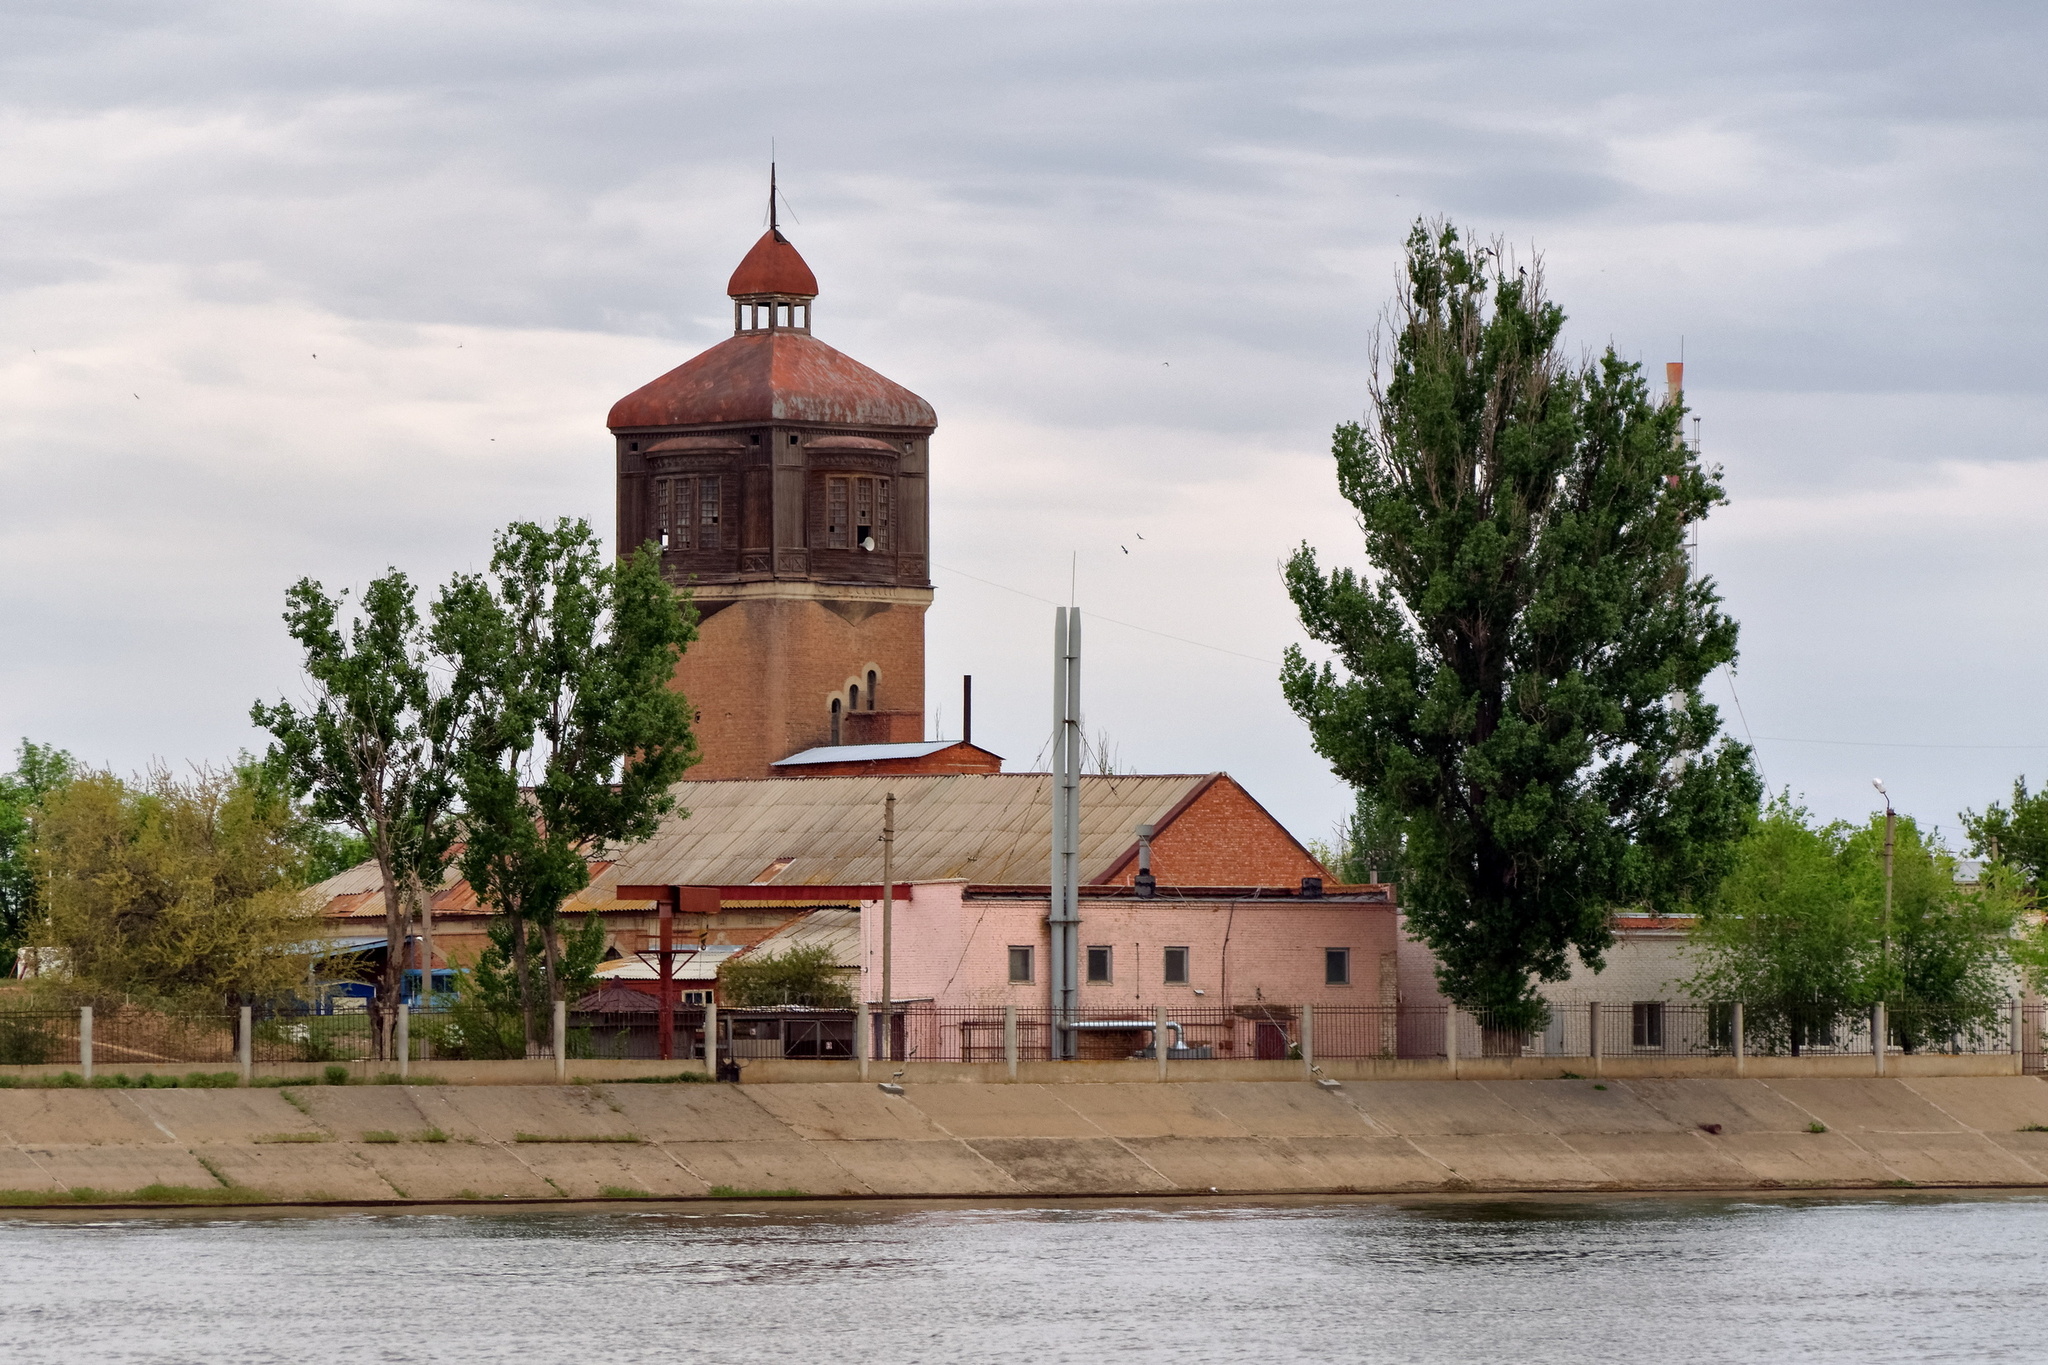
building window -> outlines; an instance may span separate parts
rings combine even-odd
[[[1632,1045],[1641,1048],[1662,1048],[1664,1044],[1664,1002],[1635,1002],[1632,1007]]]
[[[1325,985],[1350,985],[1350,950],[1346,948],[1326,948],[1324,952],[1325,960]]]
[[[698,478],[664,478],[655,480],[655,509],[656,523],[663,548],[671,550],[718,549],[721,544],[722,481],[717,475]]]
[[[860,687],[857,683],[850,687],[848,711],[856,711],[860,710]]]
[[[699,534],[699,549],[718,549],[720,542],[721,479],[715,476],[707,476],[698,480]]]
[[[1008,961],[1009,981],[1013,983],[1031,983],[1034,979],[1034,947],[1026,945],[1022,946],[1013,945],[1008,948]]]
[[[1110,983],[1112,979],[1112,950],[1110,946],[1089,946],[1086,951],[1086,980],[1090,983]]]
[[[1164,948],[1164,964],[1163,979],[1165,984],[1187,984],[1189,980],[1189,948],[1185,946],[1172,946]]]
[[[842,703],[836,696],[830,703],[830,743],[835,746],[841,744],[842,724]]]
[[[843,549],[849,547],[849,480],[844,478],[828,479],[827,518],[827,548]]]
[[[873,711],[876,707],[876,697],[878,677],[876,670],[868,670],[867,675],[867,685],[868,709]]]

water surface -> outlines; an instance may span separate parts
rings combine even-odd
[[[1407,1362],[2036,1361],[2047,1358],[2048,1199],[1899,1197],[1861,1199],[1604,1199],[960,1208],[884,1205],[314,1216],[4,1217],[0,1230],[0,1356],[11,1362],[603,1362],[1094,1362]]]

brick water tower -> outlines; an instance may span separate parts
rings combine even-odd
[[[937,418],[926,401],[812,336],[813,272],[775,223],[771,188],[771,225],[733,272],[734,335],[620,400],[607,418],[616,442],[619,552],[657,542],[669,581],[692,589],[701,619],[700,637],[682,660],[675,681],[695,706],[704,760],[688,774],[695,779],[768,777],[774,761],[816,746],[917,741],[924,737],[924,615],[932,599],[928,557],[928,442]]]

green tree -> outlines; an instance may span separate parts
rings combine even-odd
[[[133,785],[106,771],[80,773],[45,796],[32,858],[47,911],[35,939],[52,950],[66,992],[92,1002],[134,998],[147,1003],[210,1009],[289,997],[305,982],[312,957],[307,945],[318,933],[318,913],[303,898],[302,856],[291,835],[296,815],[273,782],[254,767],[204,768],[183,781],[158,768]]]
[[[2011,935],[2020,902],[2008,886],[1963,887],[1956,882],[1954,857],[1907,816],[1899,819],[1894,840],[1892,910],[1885,915],[1882,813],[1860,825],[1815,823],[1809,812],[1782,796],[1770,803],[1694,933],[1690,948],[1701,964],[1688,989],[1702,998],[1744,1001],[1746,1031],[1766,1047],[1797,1052],[1881,1000],[1890,1006],[1893,1042],[1911,1051],[1934,1044],[1951,1034],[1996,1023],[2008,996]]]
[[[544,953],[538,928],[501,915],[493,917],[487,926],[488,943],[477,959],[459,974],[456,994],[437,1044],[444,1055],[472,1060],[518,1059],[528,1055],[525,999],[512,963],[516,950],[513,935],[522,926],[527,934],[526,957],[530,961]],[[587,914],[580,927],[562,936],[561,976],[565,998],[580,998],[594,988],[605,949],[605,930],[600,916]]]
[[[1404,823],[1400,815],[1369,790],[1355,791],[1353,811],[1336,828],[1331,842],[1311,841],[1310,850],[1341,884],[1356,885],[1401,881],[1405,844]]]
[[[588,523],[563,519],[553,529],[517,522],[498,535],[489,574],[460,576],[446,587],[436,608],[435,639],[479,704],[459,762],[465,816],[460,868],[481,903],[536,932],[544,963],[536,973],[526,933],[511,934],[511,956],[528,1045],[538,1042],[537,999],[565,999],[559,916],[565,902],[589,884],[589,863],[617,844],[651,837],[675,804],[671,788],[698,756],[688,703],[671,685],[677,663],[695,633],[693,609],[663,580],[657,546],[608,565]]]
[[[396,569],[370,583],[349,615],[347,590],[332,597],[310,578],[288,590],[285,622],[302,649],[313,696],[303,708],[286,701],[252,706],[252,720],[274,736],[268,759],[313,820],[342,827],[360,838],[380,867],[385,903],[386,956],[373,1007],[379,1057],[391,1057],[397,1004],[402,995],[408,928],[416,920],[427,924],[430,894],[442,881],[456,835],[454,753],[470,710],[465,673],[455,670],[455,686],[441,683],[410,580]]]
[[[1439,955],[1442,989],[1460,1006],[1487,1014],[1503,1035],[1545,1017],[1532,980],[1561,980],[1573,949],[1597,971],[1611,942],[1610,912],[1625,905],[1677,910],[1704,898],[1725,871],[1762,795],[1747,749],[1725,740],[1713,748],[1719,718],[1698,692],[1708,671],[1735,658],[1737,632],[1709,579],[1688,580],[1683,529],[1723,500],[1717,474],[1700,466],[1681,442],[1682,405],[1653,406],[1638,367],[1609,349],[1595,362],[1572,365],[1558,349],[1564,313],[1543,294],[1541,261],[1513,270],[1498,247],[1468,250],[1450,225],[1417,226],[1408,240],[1406,282],[1375,357],[1370,423],[1338,427],[1333,445],[1340,492],[1357,510],[1374,576],[1323,570],[1306,544],[1288,562],[1285,581],[1308,636],[1332,650],[1344,675],[1291,649],[1282,676],[1284,692],[1337,774],[1400,818],[1406,833],[1404,900],[1409,924]]]
[[[2014,780],[2010,806],[1993,801],[1981,815],[1973,810],[1963,812],[1961,818],[1969,839],[1969,854],[2005,863],[2021,872],[2036,898],[2041,894],[2044,882],[2048,882],[2048,791],[2032,795],[2023,776]]]
[[[43,914],[31,857],[37,815],[46,798],[69,781],[78,766],[69,752],[21,740],[14,770],[0,776],[0,977],[13,974],[17,953]]]
[[[852,991],[831,947],[822,944],[790,947],[770,957],[744,953],[729,959],[719,970],[720,999],[732,1007],[800,1005],[822,1008],[851,1008],[854,1003]]]

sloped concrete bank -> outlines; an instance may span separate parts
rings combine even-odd
[[[1885,1187],[2048,1187],[2048,1084],[2031,1077],[1383,1081],[1330,1088],[1299,1082],[911,1085],[894,1095],[873,1084],[484,1086],[326,1086],[271,1090],[0,1090],[0,1202],[13,1205],[510,1201],[748,1197],[1049,1197],[1154,1195],[1713,1190]]]

